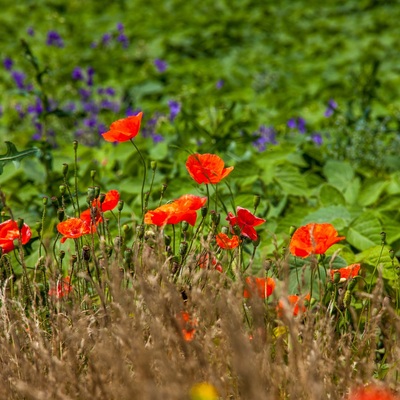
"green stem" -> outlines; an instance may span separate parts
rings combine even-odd
[[[147,170],[146,163],[141,152],[134,142],[133,139],[130,139],[131,142],[134,147],[139,155],[141,159],[143,165],[144,171],[142,184],[141,191],[141,200],[142,220],[142,224],[144,220],[144,188],[146,180],[147,174]]]

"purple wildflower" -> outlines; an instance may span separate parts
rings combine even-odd
[[[134,109],[130,106],[129,106],[126,111],[125,113],[126,117],[138,115],[137,114],[142,110],[138,108],[139,109]]]
[[[103,109],[107,109],[113,111],[114,113],[118,113],[120,109],[120,105],[118,102],[114,102],[107,99],[105,99],[101,101],[100,106]]]
[[[73,102],[71,101],[67,103],[64,107],[64,111],[71,113],[74,112],[76,108],[76,104]]]
[[[18,102],[15,106],[15,109],[18,113],[20,119],[24,118],[25,114],[25,113],[21,104],[19,103]]]
[[[64,47],[64,43],[60,35],[55,31],[49,31],[47,35],[47,37],[46,44],[49,46],[53,46],[57,47],[62,48]]]
[[[35,104],[27,106],[27,112],[31,114],[34,114],[41,115],[39,114],[43,113],[43,107],[42,102],[40,98],[36,98]]]
[[[112,35],[109,33],[107,33],[102,36],[102,40],[101,41],[104,46],[106,46],[111,40],[112,39]]]
[[[276,133],[273,127],[266,127],[265,125],[261,125],[258,131],[257,131],[252,135],[257,136],[257,139],[251,144],[257,148],[259,152],[262,152],[266,150],[267,144],[277,144],[276,137]]]
[[[297,121],[297,127],[300,133],[303,134],[306,132],[306,122],[303,118],[299,117]]]
[[[321,134],[317,133],[313,133],[311,136],[312,141],[318,146],[321,146],[323,144],[323,140]]]
[[[290,129],[295,129],[297,128],[300,133],[303,134],[306,132],[306,122],[303,118],[299,117],[297,118],[292,118],[288,120],[287,125]]]
[[[3,60],[3,61],[4,68],[8,71],[10,71],[11,70],[13,66],[13,62],[11,58],[7,57]]]
[[[335,110],[338,106],[334,99],[330,99],[328,102],[328,104],[324,114],[324,116],[328,118],[328,117],[332,116]]]
[[[290,129],[295,129],[297,126],[296,119],[294,118],[292,118],[288,120],[287,125]]]
[[[88,75],[87,84],[89,86],[93,86],[93,77],[95,72],[93,68],[92,67],[88,67],[87,70],[87,77]]]
[[[87,101],[90,97],[91,95],[91,91],[86,89],[81,88],[80,90],[79,88],[79,93],[83,101]]]
[[[153,141],[155,144],[164,141],[164,137],[160,134],[155,133],[151,134],[151,137]]]
[[[165,60],[159,59],[155,59],[154,62],[154,64],[158,72],[161,73],[165,72],[168,66],[168,65]]]
[[[98,113],[99,110],[97,105],[94,101],[90,101],[86,102],[86,101],[82,103],[83,110],[88,113],[94,113],[94,114]]]
[[[108,128],[105,124],[99,123],[98,126],[97,125],[99,135],[103,134],[104,133],[108,130]]]
[[[121,43],[123,48],[126,49],[127,49],[129,45],[129,41],[127,37],[124,33],[120,33],[117,38],[117,41]]]
[[[215,86],[217,90],[219,90],[223,87],[225,83],[223,79],[221,79],[217,81]]]
[[[24,89],[25,87],[25,79],[26,77],[24,73],[19,71],[13,71],[11,72],[12,78],[13,78],[16,85],[19,89]]]
[[[28,27],[26,32],[28,32],[26,33],[30,36],[34,36],[34,31],[33,27]]]
[[[90,116],[92,117],[86,118],[83,120],[83,124],[89,128],[93,128],[96,127],[97,123],[97,118],[94,116]]]
[[[121,33],[123,33],[124,29],[124,28],[123,24],[119,22],[117,25],[117,30]]]
[[[172,100],[171,100],[167,102],[170,109],[170,113],[169,118],[171,122],[174,121],[174,120],[179,113],[181,109],[181,105],[179,102]]]
[[[75,80],[83,80],[84,78],[83,72],[81,68],[77,66],[78,67],[75,67],[72,73],[72,79]]]
[[[104,92],[106,95],[113,96],[115,95],[115,89],[114,89],[111,87],[107,87]]]

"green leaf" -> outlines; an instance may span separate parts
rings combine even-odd
[[[355,263],[361,263],[368,264],[372,266],[383,265],[384,269],[392,267],[392,261],[389,252],[390,248],[387,246],[381,247],[383,246],[374,246],[360,253],[355,256]]]
[[[297,168],[287,165],[280,165],[276,167],[275,172],[274,178],[281,187],[284,193],[289,195],[306,196],[308,195],[308,190],[307,183],[303,175],[301,175]]]
[[[319,199],[322,206],[337,205],[344,205],[345,203],[345,199],[342,193],[335,187],[329,184],[324,184],[320,187],[319,194]]]
[[[379,244],[381,242],[381,238],[380,234],[382,230],[381,224],[378,218],[377,218],[370,212],[365,212],[353,221],[350,226],[347,233],[346,238],[347,242],[355,247],[360,250],[365,250]]]
[[[330,160],[325,165],[323,168],[323,172],[329,182],[340,190],[344,190],[353,179],[354,177],[354,170],[349,163],[345,162]]]
[[[333,221],[337,220],[341,220],[349,223],[351,220],[351,215],[345,207],[340,205],[336,206],[332,206],[324,207],[314,212],[307,215],[302,221],[303,225],[314,222],[317,223],[323,223],[327,222],[333,224]],[[336,229],[340,228],[335,225]]]
[[[5,142],[7,149],[7,151],[4,155],[0,155],[0,175],[2,174],[4,166],[9,162],[13,162],[17,168],[21,159],[28,156],[40,156],[40,149],[34,147],[20,152],[16,150],[16,146],[12,142],[6,141]]]
[[[358,199],[358,203],[362,206],[367,206],[372,204],[376,202],[382,193],[388,185],[387,181],[373,179],[373,180],[367,182],[361,189]]]

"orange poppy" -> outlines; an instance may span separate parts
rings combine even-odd
[[[78,218],[71,218],[57,224],[57,228],[58,232],[64,236],[61,240],[61,243],[63,243],[69,238],[75,239],[90,233],[90,228],[88,224],[82,219]]]
[[[128,141],[135,137],[139,133],[141,121],[143,113],[139,112],[136,116],[132,116],[122,119],[116,121],[111,124],[110,130],[102,134],[103,138],[107,141],[112,142],[123,142]]]
[[[323,254],[334,244],[346,238],[344,237],[339,237],[335,228],[329,223],[311,223],[297,229],[291,238],[290,247],[290,251],[292,255],[305,258],[313,254]]]
[[[116,190],[110,190],[110,191],[106,193],[104,201],[100,205],[100,199],[98,198],[93,201],[92,204],[93,207],[97,207],[99,209],[103,212],[109,211],[114,209],[118,204],[120,197],[120,193]]]
[[[253,240],[257,240],[258,236],[256,231],[255,231],[254,227],[264,223],[266,219],[262,219],[255,216],[248,210],[241,207],[237,207],[237,216],[234,216],[230,211],[226,219],[228,221],[232,228],[236,225],[241,229],[241,235],[245,236]]]
[[[219,156],[212,154],[200,154],[196,153],[189,156],[186,163],[186,167],[191,177],[199,184],[205,183],[206,184],[216,184],[224,178],[229,175],[234,168],[232,165],[232,167],[224,168],[224,162]]]
[[[176,224],[185,221],[194,227],[197,217],[197,210],[205,205],[208,198],[187,194],[172,202],[163,205],[154,210],[151,210],[146,213],[144,220],[145,224],[153,224],[159,226],[163,226],[166,224]]]
[[[72,291],[72,286],[70,282],[70,277],[68,276],[60,280],[58,280],[56,286],[49,289],[48,294],[48,295],[57,299],[61,299]]]
[[[217,245],[223,249],[233,249],[239,246],[239,238],[237,235],[233,235],[231,239],[224,233],[220,233],[216,235],[216,239]]]
[[[21,233],[21,243],[26,244],[30,240],[31,236],[31,231],[28,225],[24,223],[22,227],[21,232],[19,231],[17,222],[11,219],[5,221],[0,224],[0,247],[3,253],[7,253],[15,249],[14,240],[19,239]]]
[[[222,273],[223,271],[222,265],[220,264],[215,256],[212,256],[210,261],[210,254],[209,252],[205,252],[199,256],[198,262],[198,266],[203,269],[211,269],[212,266],[216,270]]]
[[[332,281],[333,279],[334,281],[335,274],[338,273],[340,274],[340,281],[343,282],[349,279],[349,278],[353,278],[358,275],[361,265],[359,264],[352,264],[343,268],[337,269],[335,269],[330,271]]]
[[[287,302],[289,307],[292,311],[293,316],[297,316],[299,313],[303,313],[306,311],[306,307],[304,304],[304,300],[310,301],[310,294],[305,295],[307,296],[289,295],[287,297]],[[282,316],[282,312],[287,309],[287,304],[282,300],[280,300],[277,306],[278,316]]]
[[[347,399],[350,400],[399,400],[400,397],[392,393],[389,389],[375,385],[367,385],[369,386],[359,388],[352,391]]]
[[[269,277],[264,278],[249,276],[245,278],[245,287],[243,295],[246,298],[250,298],[255,293],[261,298],[265,299],[270,296],[273,292],[275,288],[275,280]]]
[[[92,232],[96,232],[96,227],[102,220],[101,214],[99,210],[96,208],[92,208],[94,209],[88,209],[84,211],[81,213],[79,218],[84,221],[87,225],[87,226],[92,228]]]
[[[192,318],[188,312],[182,311],[178,316],[178,320],[182,330],[183,338],[187,341],[191,341],[195,338],[194,337],[196,331],[196,327],[198,324],[196,319]]]

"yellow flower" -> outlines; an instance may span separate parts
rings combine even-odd
[[[218,400],[218,394],[216,388],[212,385],[206,382],[202,382],[195,385],[191,388],[190,395],[191,400]]]

